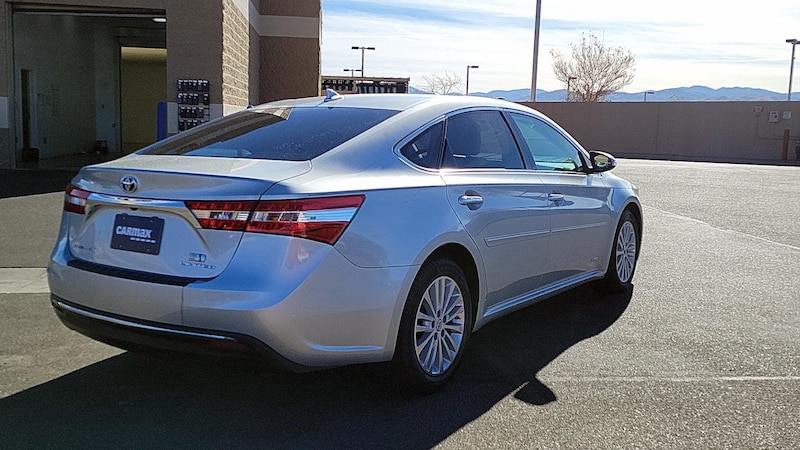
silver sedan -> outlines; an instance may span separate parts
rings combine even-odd
[[[635,186],[607,172],[617,164],[608,153],[586,151],[558,125],[534,110],[508,102],[483,98],[403,95],[341,95],[331,92],[325,97],[276,102],[241,111],[157,143],[118,160],[83,168],[66,189],[61,227],[48,269],[52,303],[60,319],[69,327],[98,340],[127,349],[156,349],[258,357],[298,370],[393,360],[397,378],[409,391],[428,392],[441,386],[455,372],[471,334],[489,321],[580,284],[596,280],[597,286],[616,291],[630,289],[641,242],[642,216]]]

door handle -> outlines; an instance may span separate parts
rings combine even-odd
[[[552,193],[548,195],[548,200],[554,203],[558,203],[563,201],[564,199],[564,195],[559,193]]]
[[[465,206],[475,205],[479,205],[483,203],[483,199],[480,195],[474,194],[463,194],[458,199],[458,204]]]

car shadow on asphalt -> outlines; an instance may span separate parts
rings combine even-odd
[[[401,395],[392,388],[389,364],[356,366],[301,374],[280,374],[228,361],[183,359],[172,361],[124,353],[0,400],[0,429],[8,448],[210,447],[331,448],[430,448],[482,415],[508,395],[536,406],[558,401],[558,394],[537,379],[537,373],[570,347],[607,329],[625,312],[633,294],[603,295],[586,285],[492,322],[474,334],[460,370],[445,388],[429,396],[411,397]]]
[[[6,198],[48,193],[57,192],[63,192],[70,181],[76,174],[77,170],[0,170],[0,199]]]

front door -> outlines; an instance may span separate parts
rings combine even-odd
[[[609,200],[611,193],[601,174],[592,174],[587,171],[581,151],[557,129],[539,118],[519,113],[510,113],[511,119],[516,126],[536,166],[537,171],[550,202],[550,228],[551,234],[549,252],[550,267],[542,279],[542,286],[594,276],[605,268],[606,260],[604,254],[608,246],[611,226]]]

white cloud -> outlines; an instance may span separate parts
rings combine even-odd
[[[630,0],[591,1],[587,0],[557,1],[543,0],[539,58],[538,87],[549,91],[564,87],[553,78],[549,50],[555,48],[567,53],[569,43],[578,41],[581,32],[593,32],[611,46],[623,46],[637,56],[635,82],[625,90],[631,92],[701,84],[713,87],[744,86],[764,88],[782,92],[787,84],[791,47],[784,42],[786,38],[800,38],[792,34],[800,20],[800,6],[784,2],[736,8],[729,2],[710,0],[675,0],[655,3]],[[447,71],[464,77],[467,63],[481,67],[471,72],[470,91],[481,91],[530,87],[535,1],[499,0],[488,2],[454,0],[447,2],[428,0],[385,0],[379,3],[365,0],[323,0],[323,73],[329,75],[342,74],[344,68],[360,68],[361,54],[349,48],[354,45],[374,46],[378,50],[365,53],[366,75],[412,77],[412,85],[420,84],[422,75]]]

